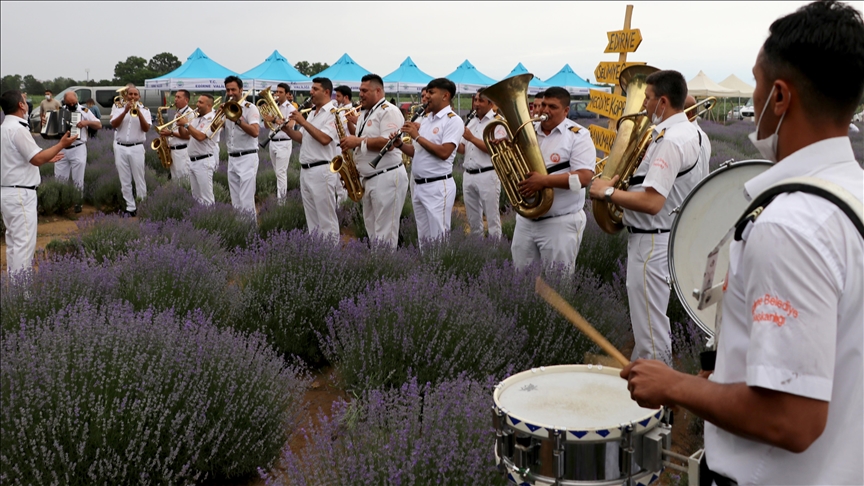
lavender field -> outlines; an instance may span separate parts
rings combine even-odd
[[[112,132],[103,130],[89,145],[84,191],[54,178],[52,165],[43,166],[39,202],[42,214],[68,214],[79,200],[98,209],[98,215],[79,221],[75,236],[50,242],[36,272],[0,281],[0,484],[400,484],[505,484],[493,462],[492,387],[508,375],[537,366],[582,362],[600,350],[534,293],[534,278],[540,274],[625,355],[632,345],[625,286],[626,235],[605,235],[589,215],[574,276],[536,266],[516,271],[510,258],[510,242],[516,217],[503,202],[505,239],[493,240],[466,233],[467,223],[456,214],[449,240],[426,243],[419,252],[410,200],[403,209],[399,248],[391,249],[368,243],[359,205],[349,201],[338,210],[344,238],[338,243],[308,234],[300,194],[296,148],[289,171],[289,195],[283,203],[275,201],[276,179],[267,151],[261,151],[257,182],[258,222],[235,212],[230,204],[224,151],[213,182],[217,203],[206,208],[194,202],[187,183],[171,181],[152,150],[147,150],[147,197],[140,204],[137,219],[118,215],[123,205],[111,148]],[[725,160],[759,158],[747,139],[754,124],[701,122],[713,145],[712,170]],[[704,338],[672,295],[670,307],[676,368],[695,373]],[[337,400],[330,413],[308,409],[307,396],[316,373],[330,369],[348,398]],[[856,158],[863,161],[864,137],[852,135]],[[454,176],[461,188],[461,167]]]

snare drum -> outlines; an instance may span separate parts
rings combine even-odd
[[[499,383],[494,389],[493,423],[496,430],[496,461],[510,482],[520,485],[620,485],[626,480],[631,484],[648,485],[657,479],[662,469],[662,449],[669,449],[672,429],[665,422],[664,410],[644,409],[630,398],[626,380],[619,377],[620,370],[596,365],[561,365],[534,369],[516,374]]]
[[[698,309],[699,299],[694,296],[694,290],[701,290],[708,255],[740,217],[749,204],[744,195],[744,183],[773,166],[768,160],[746,160],[722,165],[699,183],[676,210],[677,214],[672,224],[668,247],[668,263],[674,289],[680,301],[691,318],[710,336],[714,335],[717,306]],[[728,247],[719,252],[715,272],[715,279],[724,279],[729,266]]]

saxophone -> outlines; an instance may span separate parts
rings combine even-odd
[[[356,202],[360,202],[363,196],[364,191],[356,164],[353,158],[353,150],[347,148],[339,155],[333,158],[330,164],[330,171],[339,174],[350,199]],[[340,112],[346,109],[346,108],[338,109],[334,108],[330,111],[335,115],[335,123],[338,136],[340,140],[346,136],[344,127],[341,121]],[[354,107],[346,107],[350,110]]]
[[[170,168],[173,162],[170,147],[168,142],[168,138],[160,134],[159,137],[151,142],[151,148],[156,152],[159,157],[163,167],[166,169]],[[168,110],[169,106],[163,106],[158,108],[157,109],[157,132],[158,130],[158,126],[164,125],[163,112]]]

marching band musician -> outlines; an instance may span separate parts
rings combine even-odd
[[[340,176],[330,171],[329,165],[332,159],[340,153],[334,115],[331,110],[335,109],[335,102],[331,100],[332,82],[327,78],[319,77],[313,79],[310,91],[310,98],[314,106],[305,119],[299,111],[292,112],[288,118],[300,126],[300,130],[291,130],[287,132],[291,139],[301,144],[299,159],[301,167],[300,180],[302,198],[309,231],[339,237],[339,227],[336,211],[336,195],[337,186],[341,186]]]
[[[41,181],[39,166],[61,160],[65,156],[60,152],[74,143],[77,139],[67,132],[57,144],[50,148],[42,150],[35,142],[27,124],[28,105],[21,91],[11,90],[3,93],[0,97],[0,106],[6,115],[0,128],[0,210],[6,230],[7,271],[12,274],[29,269],[35,252],[37,237],[37,198],[36,189]]]
[[[451,174],[457,147],[464,132],[464,124],[449,105],[456,91],[455,83],[445,78],[438,78],[428,82],[426,98],[428,103],[423,122],[418,126],[409,120],[405,121],[401,131],[412,138],[413,144],[403,144],[400,139],[394,145],[412,158],[412,176],[414,183],[412,190],[412,200],[420,245],[424,240],[443,238],[450,230],[452,210],[455,200],[456,186]]]
[[[354,149],[354,159],[364,185],[364,193],[362,201],[364,221],[370,240],[380,240],[394,249],[397,245],[401,212],[405,201],[408,182],[407,172],[403,164],[401,150],[390,150],[380,161],[374,169],[370,163],[387,143],[390,135],[404,123],[404,118],[399,109],[385,100],[383,79],[374,73],[362,77],[359,93],[360,100],[363,111],[358,120],[356,136],[352,135],[342,139],[340,144],[342,149]]]
[[[274,136],[269,145],[269,151],[277,182],[277,198],[282,201],[287,195],[287,172],[293,149],[293,143],[287,133],[294,129],[294,123],[290,122],[283,127],[282,131]],[[281,114],[281,120],[271,115],[262,115],[263,120],[277,125],[288,119],[291,112],[297,110],[288,99],[290,89],[287,83],[279,83],[274,93],[274,97]]]
[[[87,109],[81,106],[75,92],[71,91],[64,95],[64,107],[71,112],[81,112],[81,120],[76,124],[80,130],[78,140],[69,147],[63,149],[64,157],[55,164],[55,177],[59,180],[66,180],[70,178],[76,186],[83,191],[84,185],[84,176],[87,158],[87,150],[86,143],[88,139],[88,129],[101,129],[101,121]],[[80,213],[82,209],[80,202],[74,206],[75,213]]]
[[[854,223],[861,217],[841,209],[839,202],[802,191],[781,193],[754,218],[745,219],[729,250],[730,264],[723,288],[714,372],[707,379],[678,372],[655,360],[637,360],[621,371],[632,396],[642,407],[683,406],[705,420],[705,450],[699,470],[702,484],[753,484],[864,485],[864,378],[864,336],[861,331],[864,320],[864,239]],[[756,84],[753,97],[757,125],[749,137],[762,156],[775,164],[743,185],[749,201],[783,180],[805,176],[837,185],[859,206],[864,196],[864,175],[846,131],[864,92],[864,23],[861,12],[840,2],[819,0],[773,22],[753,68]],[[842,80],[833,69],[841,59],[844,67]]]
[[[457,152],[465,155],[463,164],[465,171],[463,182],[463,195],[467,217],[472,234],[483,236],[484,231],[483,218],[485,213],[490,237],[497,238],[501,237],[501,221],[499,207],[501,186],[499,178],[494,170],[488,150],[483,139],[483,133],[489,122],[499,116],[495,114],[493,103],[483,95],[481,89],[473,98],[473,106],[476,116],[467,123]],[[502,138],[506,137],[504,128],[499,126],[494,138]]]
[[[343,85],[334,88],[336,109],[352,107],[352,92],[349,86]],[[346,118],[346,112],[342,111],[340,114],[345,122],[346,133],[354,134],[357,117]],[[336,189],[336,195],[337,205],[341,205],[348,197],[347,189],[340,183]]]
[[[651,73],[646,80],[644,107],[655,125],[652,141],[641,163],[635,171],[627,191],[615,191],[616,176],[612,180],[598,179],[591,184],[590,193],[592,198],[614,203],[624,209],[623,222],[629,232],[627,274],[627,284],[630,312],[635,341],[632,359],[645,358],[671,362],[671,328],[666,312],[671,289],[667,280],[669,273],[667,259],[668,238],[673,218],[671,211],[682,204],[683,200],[703,177],[700,162],[699,132],[689,121],[683,111],[687,90],[686,80],[679,72],[668,70]]]
[[[213,174],[218,164],[219,140],[221,134],[217,133],[211,138],[212,133],[210,127],[215,115],[213,111],[214,97],[207,93],[201,93],[198,98],[197,105],[198,116],[191,120],[185,119],[177,125],[180,137],[188,137],[189,175],[192,195],[199,202],[206,205],[211,205],[215,203],[215,199],[213,191]]]
[[[260,114],[256,105],[248,101],[241,102],[242,114],[236,123],[226,118],[224,128],[228,153],[228,180],[232,206],[239,210],[247,212],[254,216],[256,212],[255,203],[256,179],[259,162],[258,151],[258,143]],[[239,102],[242,96],[243,83],[237,76],[229,75],[225,80],[226,97]]]
[[[137,213],[136,201],[133,195],[132,182],[134,178],[136,197],[141,200],[146,199],[147,191],[145,177],[145,161],[144,143],[146,139],[146,134],[150,127],[151,117],[149,109],[139,103],[140,95],[138,88],[133,85],[127,85],[126,96],[126,104],[121,107],[113,106],[111,116],[111,125],[115,130],[114,149],[115,163],[121,183],[122,192],[126,205],[126,214],[135,217]],[[134,106],[138,109],[138,115],[132,117],[129,113]]]
[[[345,107],[350,107],[352,104],[352,93],[351,88],[345,85],[340,85],[334,89],[335,93],[335,100],[337,109]]]
[[[190,174],[189,161],[188,145],[190,137],[188,133],[182,134],[177,130],[171,131],[166,128],[160,131],[161,135],[168,137],[172,163],[170,167],[171,178],[175,183],[179,183],[181,179],[188,178]],[[187,114],[192,110],[189,106],[190,96],[189,90],[181,89],[175,93],[175,98],[176,116]]]
[[[700,179],[704,178],[709,174],[710,170],[709,166],[711,154],[711,143],[707,135],[698,123],[698,110],[694,109],[689,117],[690,122],[694,125],[699,132],[700,151],[699,168],[701,175]],[[688,95],[685,100],[684,111],[696,105],[696,100],[693,96]]]
[[[567,118],[570,104],[570,93],[561,87],[553,87],[546,90],[535,116],[546,115],[546,120],[533,123],[547,171],[546,176],[531,171],[525,180],[519,183],[521,195],[528,196],[545,188],[554,188],[553,206],[542,216],[531,220],[517,214],[511,251],[516,268],[524,267],[539,259],[546,265],[554,263],[562,265],[572,274],[575,270],[575,264],[587,218],[583,210],[586,193],[584,189],[592,179],[596,163],[596,150],[588,130]]]

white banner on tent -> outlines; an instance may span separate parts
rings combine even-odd
[[[179,79],[174,78],[170,79],[154,79],[145,81],[145,88],[157,88],[174,90],[179,89],[185,89],[193,91],[200,90],[206,91],[211,90],[224,90],[224,80],[212,79]]]

